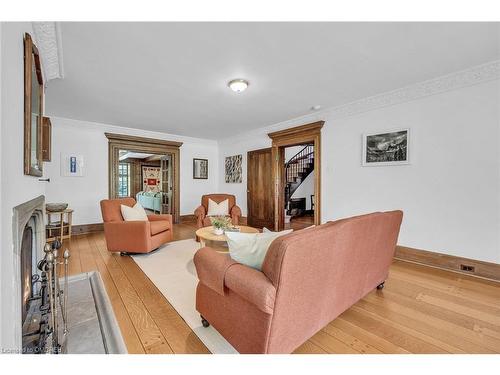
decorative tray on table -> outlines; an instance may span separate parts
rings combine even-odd
[[[239,232],[241,231],[240,227],[236,226],[232,226],[232,227],[225,228],[224,231],[227,232]]]

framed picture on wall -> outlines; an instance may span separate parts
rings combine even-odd
[[[193,179],[208,179],[208,159],[200,159],[194,158],[193,161]]]
[[[225,183],[242,183],[242,154],[238,155],[230,156],[225,158]]]
[[[142,187],[142,191],[149,193],[157,193],[161,191],[161,167],[157,166],[142,165],[142,181],[143,183]]]
[[[410,145],[409,141],[410,129],[400,129],[395,131],[366,134],[363,135],[363,143],[362,166],[368,166],[401,165],[409,164],[409,158],[410,154],[409,145]]]
[[[80,177],[84,176],[84,159],[83,155],[70,154],[66,154],[62,153],[61,156],[60,168],[61,176],[66,177]]]

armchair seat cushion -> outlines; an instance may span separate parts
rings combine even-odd
[[[150,227],[151,235],[155,235],[170,229],[170,225],[169,221],[163,220],[159,221],[150,221]]]

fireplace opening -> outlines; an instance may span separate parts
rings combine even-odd
[[[26,320],[29,308],[29,304],[30,300],[33,296],[33,287],[32,283],[33,267],[33,231],[30,225],[26,225],[23,232],[21,246],[21,282],[22,322],[24,323]]]

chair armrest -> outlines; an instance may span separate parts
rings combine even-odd
[[[206,211],[204,206],[202,205],[198,206],[194,212],[194,213],[197,218],[199,218],[203,219],[206,215]]]
[[[147,215],[149,221],[169,221],[171,225],[172,223],[172,215],[168,214],[159,214],[157,215]]]
[[[123,251],[127,248],[127,251],[140,250],[145,247],[149,247],[151,234],[149,221],[125,221],[121,222],[108,222],[104,223],[104,228],[108,249],[111,251]]]
[[[213,290],[219,294],[224,296],[224,280],[226,272],[229,268],[237,263],[230,258],[228,254],[222,254],[209,247],[204,247],[196,252],[194,256],[194,262],[198,276],[200,282]]]
[[[241,208],[239,206],[235,205],[231,208],[230,213],[230,214],[233,218],[235,216],[240,217],[242,214]]]
[[[276,294],[276,289],[268,278],[260,271],[238,263],[227,270],[225,277],[225,283],[226,287],[233,291],[246,300],[254,305],[260,310],[271,315],[273,313]]]

